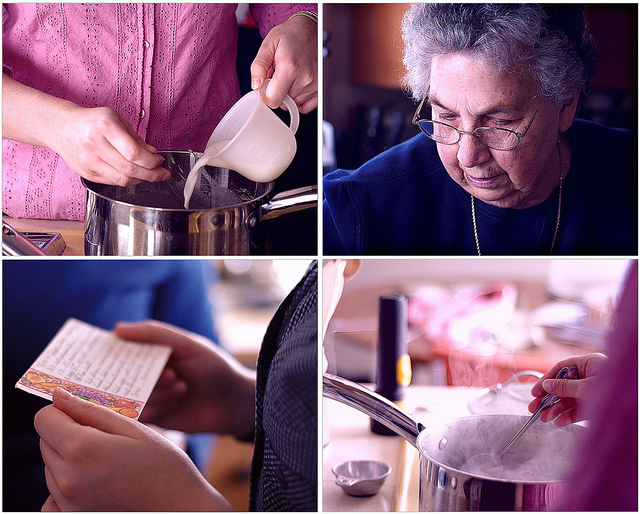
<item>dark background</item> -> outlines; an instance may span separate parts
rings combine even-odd
[[[285,214],[273,220],[258,223],[251,232],[251,253],[257,255],[308,255],[312,256],[317,254],[317,227],[318,223],[317,208]],[[298,188],[317,184],[318,170],[318,140],[317,133],[318,119],[317,108],[310,113],[300,115],[300,124],[296,133],[297,151],[292,163],[282,175],[276,179],[272,194],[276,194]],[[237,67],[242,95],[251,91],[250,66],[260,46],[262,39],[253,21],[250,19],[239,26],[239,34]],[[288,125],[290,121],[288,112],[279,109],[274,112]]]

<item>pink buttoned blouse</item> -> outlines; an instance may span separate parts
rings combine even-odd
[[[236,66],[238,34],[235,12],[238,4],[184,3],[162,4],[141,3],[137,4],[13,3],[3,5],[3,71],[19,82],[54,96],[66,99],[84,107],[111,107],[128,121],[144,140],[160,150],[191,150],[202,151],[214,127],[240,95]],[[19,218],[61,219],[80,220],[84,217],[85,192],[78,175],[70,170],[59,155],[46,148],[3,139],[3,213]],[[287,20],[293,13],[305,10],[317,12],[317,4],[275,4],[251,4],[251,12],[263,37],[274,26]]]

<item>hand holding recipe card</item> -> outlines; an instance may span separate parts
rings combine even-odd
[[[29,369],[16,384],[17,388],[50,400],[55,389],[62,387],[76,396],[113,410],[125,416],[138,419],[170,356],[172,349],[165,345],[131,342],[118,338],[111,332],[71,318],[67,321]]]

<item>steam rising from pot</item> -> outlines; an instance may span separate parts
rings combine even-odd
[[[427,430],[428,436],[419,443],[429,457],[443,465],[481,478],[519,482],[554,482],[564,480],[572,459],[572,453],[577,431],[585,428],[578,426],[558,427],[551,423],[537,423],[505,454],[500,458],[495,453],[508,442],[513,434],[528,417],[523,416],[495,415],[463,418],[444,425],[442,429],[433,431]]]

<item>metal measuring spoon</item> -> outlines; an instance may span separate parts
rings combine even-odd
[[[496,453],[500,457],[509,450],[512,446],[536,420],[539,418],[542,411],[552,406],[561,399],[557,396],[550,393],[544,396],[541,402],[533,414],[508,444]],[[556,379],[578,379],[579,375],[577,366],[568,366],[561,369],[556,376]]]

